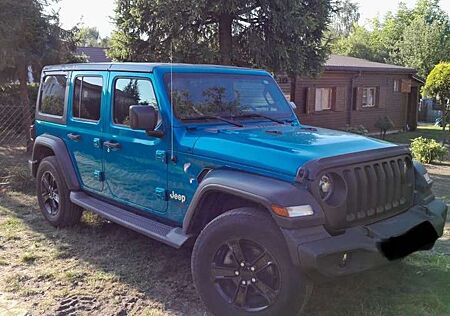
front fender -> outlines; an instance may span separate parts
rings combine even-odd
[[[287,182],[263,176],[248,173],[240,171],[219,169],[209,172],[200,183],[188,209],[183,224],[183,232],[188,233],[195,218],[198,214],[203,197],[208,193],[212,191],[227,193],[250,201],[258,204],[269,210],[273,218],[279,226],[287,228],[295,228],[313,225],[319,225],[324,223],[324,215],[320,206],[309,192],[294,184]],[[291,206],[304,205],[307,204],[311,205],[314,211],[314,215],[300,218],[287,218],[279,216],[271,211],[273,205],[284,206],[286,207]]]

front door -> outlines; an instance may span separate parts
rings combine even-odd
[[[103,152],[101,148],[101,141],[103,130],[103,124],[105,119],[101,114],[105,101],[104,95],[107,89],[107,72],[95,72],[95,74],[87,72],[72,72],[68,103],[68,114],[67,131],[65,138],[69,151],[76,166],[80,180],[81,185],[84,190],[91,191],[98,193],[103,190]]]
[[[109,198],[132,207],[153,213],[165,213],[167,206],[167,196],[166,192],[167,184],[167,165],[165,157],[167,146],[165,139],[147,135],[146,131],[132,130],[129,126],[129,107],[133,105],[145,105],[152,106],[158,109],[158,102],[155,95],[152,75],[147,73],[142,74],[121,72],[110,74],[110,84],[109,89],[111,100],[110,118],[106,128],[103,145],[105,174],[105,193]],[[161,118],[157,128],[162,128]]]

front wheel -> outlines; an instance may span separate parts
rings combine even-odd
[[[206,307],[215,315],[261,316],[266,315],[295,315],[302,309],[306,302],[311,289],[311,283],[292,263],[287,250],[286,243],[280,231],[268,214],[256,209],[243,208],[230,211],[218,217],[208,224],[198,237],[193,250],[192,259],[192,271],[195,285]]]

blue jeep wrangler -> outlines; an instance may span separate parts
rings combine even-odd
[[[420,250],[431,249],[443,230],[448,206],[433,197],[431,180],[423,166],[413,161],[407,148],[362,136],[302,125],[271,75],[265,71],[224,66],[138,63],[51,65],[43,69],[35,123],[36,135],[30,168],[36,179],[38,201],[43,214],[52,225],[62,227],[77,224],[83,210],[89,210],[105,218],[176,248],[195,242],[192,254],[192,272],[195,285],[206,307],[215,315],[287,315],[297,313],[305,305],[312,282],[363,271]]]

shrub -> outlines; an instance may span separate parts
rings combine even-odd
[[[0,85],[0,104],[9,105],[21,105],[20,96],[20,88],[18,84],[14,83],[10,83],[6,84]],[[39,87],[39,85],[35,83],[31,84],[28,84],[28,90],[30,103],[33,107],[36,103]]]
[[[356,126],[358,127],[353,127],[349,125],[347,125],[345,129],[346,132],[348,132],[361,135],[366,135],[368,134],[368,130],[362,125]]]
[[[433,139],[428,139],[423,137],[419,137],[412,140],[411,145],[411,150],[414,158],[423,163],[431,163],[436,160],[443,160],[448,153],[448,149],[443,145],[442,145]]]
[[[383,116],[378,118],[374,125],[376,128],[380,129],[380,137],[383,139],[385,139],[386,132],[394,127],[394,123],[392,121],[389,117],[390,116]]]

